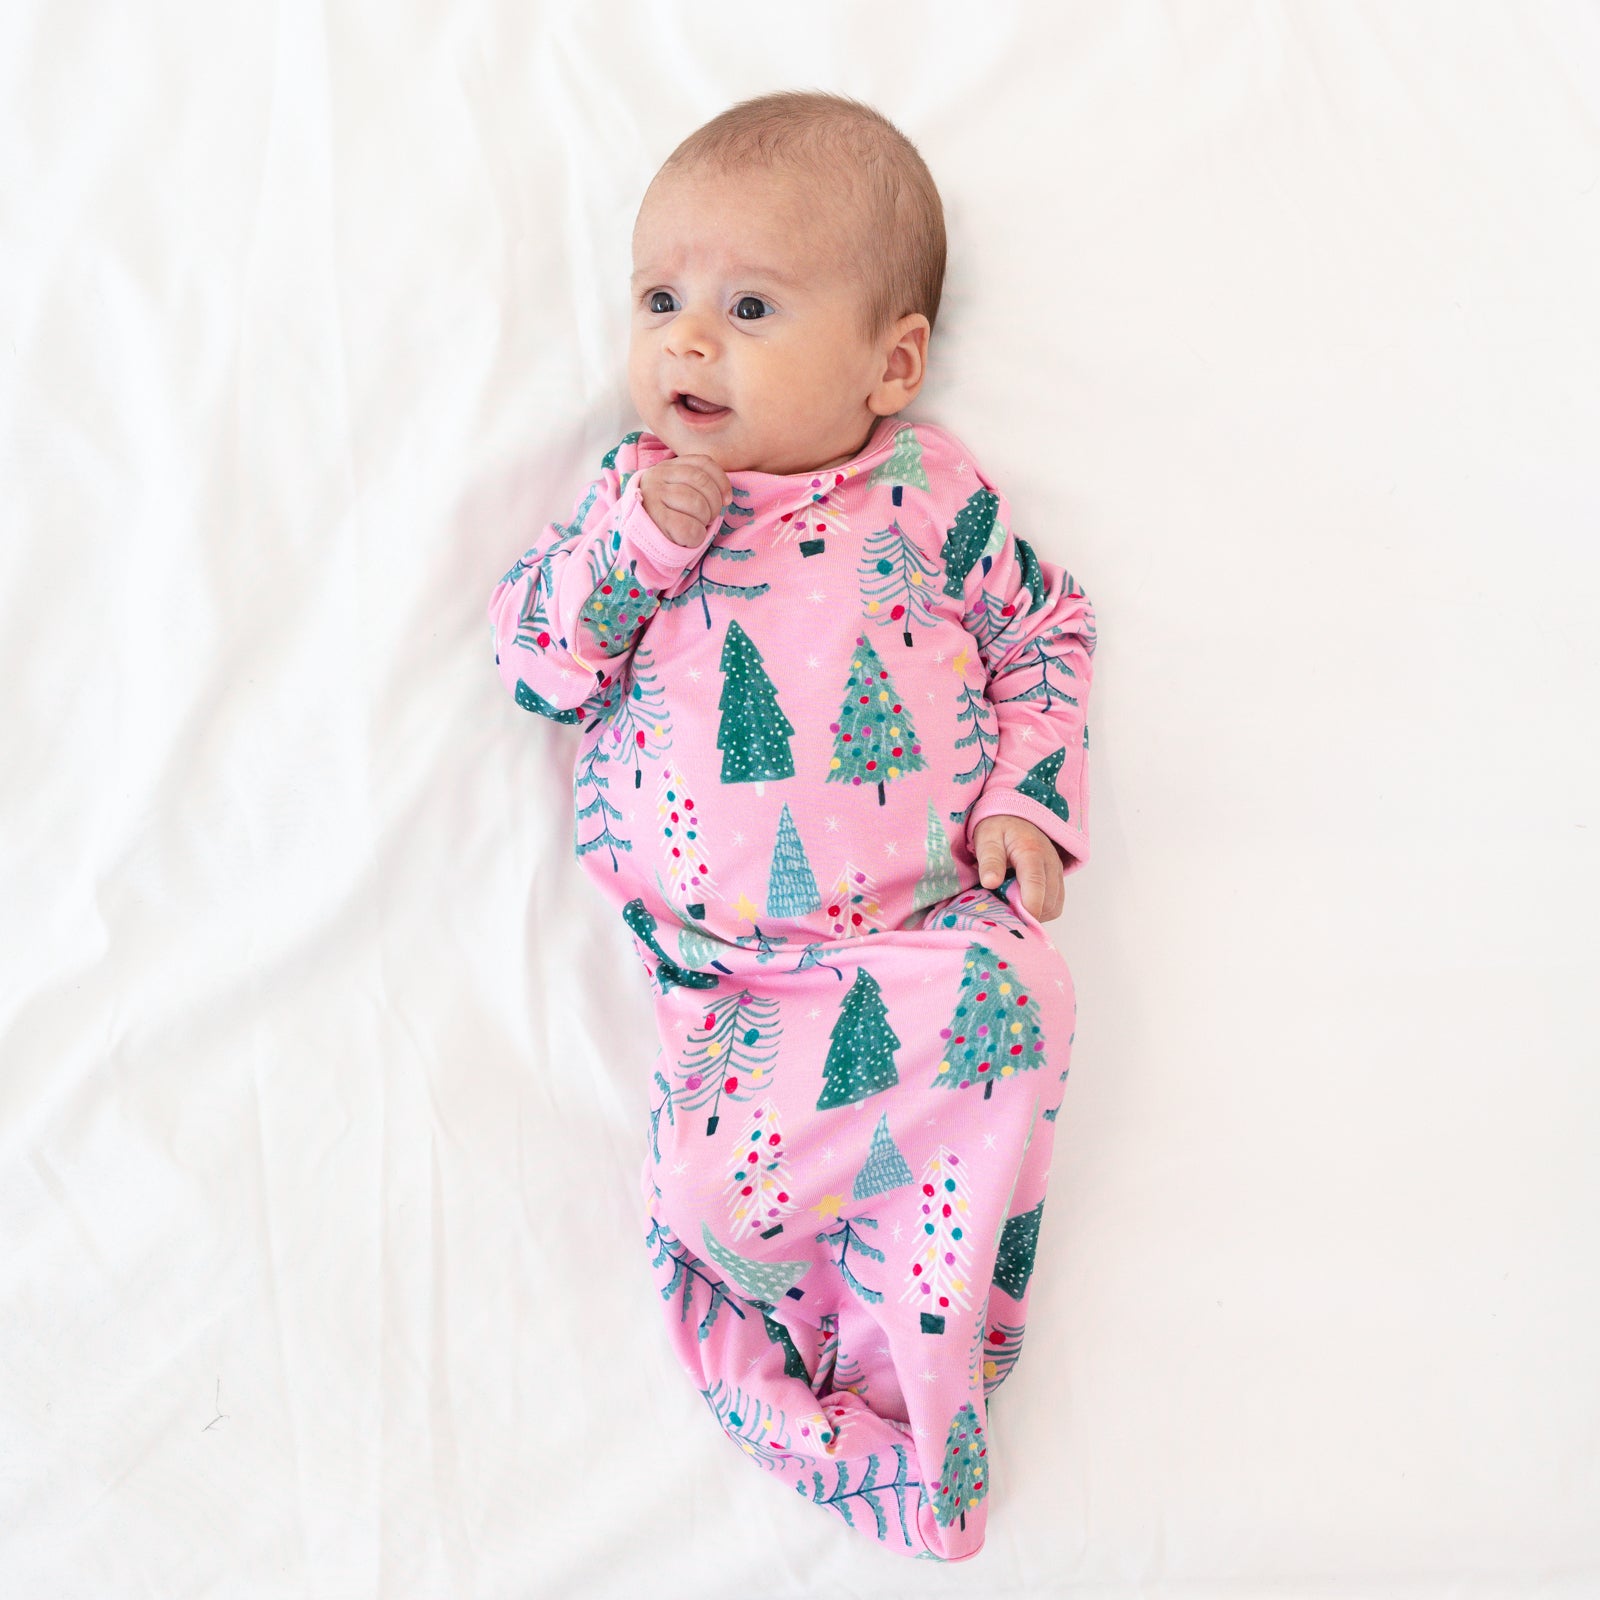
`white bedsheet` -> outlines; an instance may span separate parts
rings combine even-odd
[[[0,1586],[10,1597],[1175,1596],[1600,1596],[1600,1116],[1596,587],[1600,572],[1600,9],[1580,2],[859,6],[10,2],[0,20]],[[571,860],[570,731],[521,713],[495,675],[484,608],[491,585],[633,421],[622,378],[629,229],[643,184],[680,136],[735,98],[786,86],[826,86],[876,102],[919,143],[944,191],[952,259],[921,415],[955,430],[1009,494],[1018,532],[1076,574],[1098,607],[1092,858],[1052,930],[1077,975],[1080,1016],[1024,1358],[991,1414],[996,1466],[986,1551],[948,1571],[886,1555],[748,1467],[669,1357],[637,1202],[651,1008],[626,937]]]

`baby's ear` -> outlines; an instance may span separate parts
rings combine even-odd
[[[926,373],[927,352],[931,330],[928,318],[922,313],[911,313],[899,319],[884,336],[883,349],[884,360],[880,378],[868,400],[869,408],[878,415],[893,415],[911,403],[922,386]]]

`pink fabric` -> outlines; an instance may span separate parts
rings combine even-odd
[[[1087,724],[1095,614],[1073,579],[1010,532],[1009,506],[956,438],[933,425],[885,418],[854,462],[814,474],[730,473],[735,498],[707,544],[693,551],[669,541],[643,511],[635,474],[669,455],[653,434],[631,435],[611,454],[569,524],[552,524],[497,585],[490,603],[500,674],[523,706],[582,728],[574,775],[575,849],[584,868],[624,916],[654,993],[658,1033],[644,1183],[650,1252],[674,1348],[726,1433],[761,1466],[869,1537],[909,1554],[963,1560],[983,1544],[990,1488],[986,1401],[1016,1361],[1075,1017],[1072,977],[1009,876],[997,895],[979,886],[971,828],[995,812],[1027,817],[1052,837],[1070,874],[1087,860]]]

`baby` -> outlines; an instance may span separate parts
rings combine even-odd
[[[958,439],[934,425],[898,419],[923,384],[946,258],[936,186],[911,143],[872,108],[831,94],[786,92],[738,104],[684,140],[649,184],[634,226],[630,393],[643,425],[608,453],[568,523],[553,522],[496,586],[489,607],[501,677],[523,707],[580,729],[574,772],[575,854],[624,919],[651,985],[658,1032],[643,1183],[651,1257],[674,1350],[727,1435],[763,1470],[871,1539],[911,1556],[960,1561],[982,1547],[992,1478],[985,1402],[1017,1362],[1075,1016],[1073,980],[1040,924],[1060,913],[1063,877],[1087,860],[1087,722],[1095,614],[1074,580],[1011,532],[1009,505]]]

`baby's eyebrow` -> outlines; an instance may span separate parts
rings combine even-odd
[[[752,263],[735,262],[727,270],[732,277],[769,282],[791,288],[803,287],[800,280],[778,269]],[[648,266],[635,271],[631,276],[630,285],[637,289],[645,282],[653,279],[670,278],[671,274]]]

